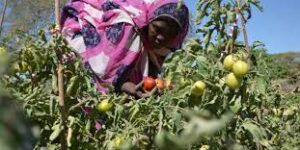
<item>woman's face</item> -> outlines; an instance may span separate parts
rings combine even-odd
[[[151,22],[148,27],[148,40],[152,48],[161,48],[170,46],[174,39],[177,35],[179,31],[179,27],[178,26],[174,21],[170,19],[166,19],[160,18],[161,19],[157,19]]]

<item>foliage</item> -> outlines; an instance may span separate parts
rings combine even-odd
[[[196,23],[200,25],[198,31],[202,36],[203,45],[205,46],[207,52],[216,49],[219,51],[224,51],[224,48],[228,52],[234,51],[234,47],[240,45],[235,42],[240,32],[238,26],[238,22],[240,17],[245,23],[251,18],[252,11],[252,7],[257,7],[261,12],[263,9],[259,0],[199,0],[196,8],[197,10]],[[213,44],[217,42],[217,45]]]
[[[279,94],[269,81],[267,73],[269,70],[267,65],[258,65],[254,67],[244,80],[241,89],[232,92],[220,79],[227,74],[216,52],[205,55],[202,48],[199,44],[191,44],[195,40],[191,40],[185,49],[179,50],[172,55],[165,63],[165,78],[171,79],[176,87],[171,91],[165,91],[160,95],[137,101],[125,95],[116,95],[112,93],[105,95],[98,94],[91,82],[91,75],[81,64],[79,59],[65,66],[65,75],[66,103],[68,110],[68,125],[70,137],[68,142],[71,149],[97,149],[101,147],[113,150],[115,137],[122,137],[124,147],[144,149],[155,149],[155,142],[162,149],[170,144],[178,148],[191,149],[209,144],[212,149],[221,149],[233,147],[243,147],[243,149],[256,149],[262,147],[270,149],[275,148],[287,148],[297,146],[298,142],[291,139],[298,139],[299,135],[294,132],[299,126],[297,121],[299,115],[295,115],[291,118],[281,118],[272,113],[272,109],[293,110],[297,114],[299,109],[291,108],[297,106],[290,104],[285,106],[285,96]],[[62,127],[58,108],[56,80],[56,71],[57,63],[55,49],[63,48],[66,52],[70,50],[59,36],[53,36],[49,39],[45,38],[45,32],[41,31],[37,40],[32,41],[32,36],[24,34],[21,39],[25,41],[16,55],[16,66],[11,68],[10,74],[6,75],[3,80],[10,88],[14,94],[19,97],[20,102],[26,111],[26,115],[34,122],[41,126],[41,138],[36,147],[59,148],[58,137]],[[193,83],[198,80],[203,80],[207,85],[207,89],[202,97],[196,97],[190,94],[190,89]],[[105,114],[97,112],[97,104],[102,100],[107,98],[114,104],[114,110]],[[257,59],[261,64],[264,60],[258,54]],[[291,134],[293,138],[287,139],[285,134]],[[286,126],[290,128],[290,132],[283,130]]]

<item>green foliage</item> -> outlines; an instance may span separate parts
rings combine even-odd
[[[251,18],[252,11],[252,7],[257,7],[261,12],[263,9],[259,0],[199,0],[196,7],[197,10],[196,23],[200,25],[198,31],[202,36],[203,45],[204,45],[207,51],[211,50],[207,47],[215,45],[212,43],[217,43],[218,46],[216,50],[220,51],[224,49],[225,46],[229,52],[229,46],[233,46],[236,44],[235,41],[238,37],[240,28],[236,27],[234,29],[232,35],[229,34],[230,28],[233,27],[233,24],[237,17],[238,16],[244,18],[245,22]]]
[[[235,147],[241,147],[249,149],[265,148],[270,149],[296,147],[299,143],[282,135],[291,134],[294,140],[300,136],[291,132],[299,128],[297,121],[299,115],[292,117],[281,118],[272,113],[272,109],[280,109],[285,110],[292,109],[293,104],[285,105],[286,96],[280,95],[267,79],[268,65],[256,65],[244,79],[240,89],[232,91],[220,80],[228,73],[223,67],[217,53],[204,54],[202,47],[192,39],[185,49],[179,50],[172,55],[165,63],[165,78],[173,80],[174,88],[171,92],[166,90],[160,95],[137,101],[125,95],[116,95],[112,93],[105,95],[99,94],[90,81],[92,76],[81,64],[79,59],[65,66],[65,89],[70,91],[66,96],[66,103],[68,111],[68,120],[69,136],[68,145],[70,149],[114,149],[114,139],[120,136],[123,140],[121,148],[130,149],[155,149],[157,145],[162,149],[171,145],[179,149],[194,149],[203,145],[208,145],[213,149],[221,149]],[[7,75],[3,76],[3,81],[18,98],[26,111],[26,116],[36,123],[40,125],[41,137],[35,148],[44,147],[51,149],[56,149],[60,147],[58,138],[62,130],[62,124],[58,107],[56,67],[58,62],[55,50],[62,49],[67,53],[70,49],[65,44],[60,36],[53,36],[49,39],[45,38],[45,32],[41,31],[37,40],[33,40],[32,36],[24,34],[20,39],[24,41],[20,49],[16,54],[18,67],[12,69]],[[199,80],[205,81],[207,87],[205,93],[200,97],[196,97],[190,94],[190,89],[193,83]],[[101,100],[108,99],[114,106],[114,110],[105,114],[97,112],[97,105]],[[95,126],[101,126],[100,130],[96,130]],[[295,109],[295,113],[299,114],[299,109]],[[288,127],[291,131],[282,130]],[[265,59],[259,59],[262,63]]]
[[[279,63],[279,62],[276,57],[272,56],[274,55],[267,54],[267,51],[263,44],[257,41],[258,42],[254,42],[253,47],[254,49],[255,47],[254,51],[251,52],[252,56],[252,61],[255,67],[260,71],[262,71],[266,69],[264,68],[268,68],[268,70],[264,76],[265,76],[265,80],[274,80],[282,78],[287,77],[288,73],[288,64],[283,62]]]
[[[25,118],[24,112],[20,110],[20,105],[16,103],[16,98],[9,94],[7,90],[4,89],[2,84],[0,84],[0,135],[2,138],[0,139],[1,149],[9,150],[18,149],[32,149],[34,146],[37,137],[34,137],[34,133],[38,133],[38,128],[36,127],[31,127],[31,126],[27,118]]]

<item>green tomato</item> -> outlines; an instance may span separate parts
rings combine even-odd
[[[106,112],[111,110],[112,106],[111,102],[110,104],[108,100],[109,99],[104,99],[106,100],[103,100],[99,103],[97,108],[99,112],[105,113]]]
[[[123,138],[120,136],[116,136],[116,137],[113,141],[113,147],[117,149],[121,149],[120,148],[123,143]]]
[[[234,73],[232,73],[228,74],[225,78],[225,82],[227,86],[231,89],[236,89],[240,87],[241,83],[240,79],[237,77],[236,77]]]
[[[226,56],[223,62],[224,67],[225,69],[230,71],[231,69],[232,71],[232,68],[235,62],[238,61],[238,57],[237,57],[234,55],[230,55]]]
[[[205,83],[201,81],[198,81],[192,86],[191,91],[192,94],[197,96],[201,96],[205,90],[206,86],[206,84]]]
[[[184,87],[188,85],[188,81],[186,79],[182,78],[181,78],[179,83],[180,87]]]
[[[233,73],[238,77],[242,77],[248,73],[249,69],[249,67],[247,63],[243,61],[237,61],[237,62],[233,64]]]
[[[210,146],[208,145],[202,145],[200,149],[201,150],[209,150]]]

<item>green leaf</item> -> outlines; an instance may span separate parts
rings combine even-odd
[[[76,92],[79,82],[79,76],[73,76],[70,80],[66,90],[66,95],[69,96],[70,96]]]
[[[236,18],[236,16],[235,12],[229,10],[228,12],[227,10],[227,14],[225,15],[227,15],[227,19],[226,22],[229,23],[233,23]]]
[[[267,84],[265,80],[262,78],[257,78],[255,79],[256,83],[256,87],[255,85],[256,92],[257,91],[261,93],[266,93],[266,88]]]
[[[57,83],[58,85],[58,80],[56,75],[54,72],[52,75],[52,88],[54,93],[57,93],[58,91],[58,86]]]
[[[92,120],[88,119],[86,125],[85,126],[85,130],[89,133],[90,133],[91,125],[91,121]]]
[[[60,134],[62,130],[61,126],[59,124],[52,127],[53,132],[51,134],[49,138],[50,141],[54,141]]]
[[[249,121],[245,121],[242,125],[243,126],[245,130],[249,131],[253,137],[255,141],[259,142],[265,140],[266,133],[265,132],[262,128],[259,127],[255,124]]]
[[[240,110],[242,106],[241,101],[241,97],[240,95],[237,99],[233,99],[231,102],[230,109],[232,112],[236,113]]]

